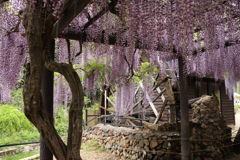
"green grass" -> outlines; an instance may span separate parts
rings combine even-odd
[[[20,152],[19,154],[6,156],[2,157],[2,160],[16,160],[28,157],[38,154],[39,154],[39,151],[33,151],[31,152]]]
[[[240,105],[235,105],[234,107],[235,109],[239,109],[240,107]]]
[[[1,145],[9,144],[22,143],[28,142],[39,141],[40,137],[40,135],[38,131],[36,130],[21,130],[23,131],[13,133],[11,134],[3,134],[0,138],[1,139],[0,144]]]
[[[90,141],[83,144],[85,145],[81,146],[81,149],[83,149],[87,151],[94,151],[98,153],[106,150],[100,146],[96,141],[92,140]]]

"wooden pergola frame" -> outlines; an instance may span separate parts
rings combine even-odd
[[[181,118],[182,116],[181,125],[181,149],[182,159],[185,160],[189,160],[190,158],[190,145],[189,136],[190,138],[189,131],[189,121],[188,106],[188,102],[186,86],[187,86],[186,76],[183,71],[185,67],[183,57],[179,56],[181,57],[178,57],[179,65],[179,70],[180,98]],[[58,37],[60,38],[64,38],[81,41],[81,43],[86,40],[86,34],[84,31],[91,25],[106,13],[111,10],[113,14],[114,12],[114,7],[117,3],[117,1],[112,1],[109,5],[102,9],[98,14],[93,17],[85,24],[83,28],[83,32],[81,33],[75,34],[78,32],[75,32],[73,28],[69,28],[67,33],[56,36],[59,33],[65,28],[61,26],[67,26],[65,25],[60,25],[60,29],[58,24],[61,24],[63,19],[64,20],[69,19],[69,21],[65,21],[64,23],[68,23],[69,24],[73,18],[66,18],[66,16],[68,16],[72,14],[71,10],[67,10],[66,15],[60,19],[58,23],[57,22],[50,37],[54,38]],[[114,35],[109,35],[109,44],[111,45],[115,45],[116,43],[116,36]],[[230,42],[225,42],[225,47],[231,46],[232,45],[240,43],[237,39],[234,43]],[[46,96],[46,92],[43,93],[46,97],[46,101],[52,100],[52,96]],[[176,52],[173,45],[173,50],[169,51],[175,54]],[[46,79],[44,79],[44,83],[51,83]],[[50,113],[52,112],[52,108],[48,108]],[[6,1],[8,0],[1,0],[1,3]],[[89,3],[89,1],[85,0],[85,3]],[[80,13],[83,9],[83,8],[78,11]],[[136,43],[136,48],[140,48],[139,47]],[[203,52],[206,49],[202,49]],[[198,31],[200,30],[202,29],[198,29]],[[51,105],[48,106],[52,107]],[[216,48],[218,47],[217,45]]]
[[[189,118],[188,100],[187,93],[187,83],[186,76],[184,71],[185,65],[184,61],[185,63],[184,57],[179,56],[178,58],[179,74],[180,97],[180,101],[181,117],[182,117],[181,122],[181,150],[182,160],[189,160],[190,158],[190,142],[189,137],[190,139]],[[100,18],[106,13],[112,9],[113,9],[116,4],[116,3],[108,5],[103,9],[95,16],[90,19],[84,26],[83,31],[82,33],[76,32],[73,28],[69,28],[68,31],[63,34],[60,35],[60,38],[65,38],[69,39],[83,41],[81,42],[86,41],[86,34],[84,31],[91,25]],[[115,34],[111,35],[109,35],[109,45],[116,45],[116,38],[117,38]],[[225,47],[227,47],[240,43],[240,41],[238,40],[235,40],[231,41],[226,41],[225,43]],[[171,51],[168,52],[171,53],[176,54],[176,50],[174,46],[173,46]],[[197,27],[198,28],[194,31],[197,32],[201,31],[201,28]],[[207,50],[203,47],[204,48],[200,49],[203,53]],[[141,49],[137,42],[136,44],[136,48],[140,48]],[[220,47],[215,45],[216,49]],[[126,40],[125,46],[127,46],[127,42]],[[163,44],[158,45],[163,47]],[[104,44],[104,41],[100,42]],[[104,31],[101,32],[104,33]],[[161,50],[161,48],[158,49]]]

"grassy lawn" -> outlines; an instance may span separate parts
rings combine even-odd
[[[2,159],[0,160],[16,160],[28,157],[38,154],[39,154],[39,151],[34,151],[30,152],[21,152],[15,155],[11,155],[2,157]]]

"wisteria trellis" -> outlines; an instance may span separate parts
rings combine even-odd
[[[238,67],[239,58],[238,54],[239,24],[239,0],[233,0],[227,1],[215,0],[211,1],[207,0],[184,0],[180,1],[168,0],[164,1],[148,0],[149,1],[137,0],[130,1],[124,0],[119,0],[116,6],[117,13],[108,12],[83,32],[87,33],[87,40],[92,41],[101,42],[101,38],[105,38],[105,44],[108,40],[108,35],[116,34],[118,45],[127,45],[131,48],[135,47],[138,40],[138,47],[147,49],[148,54],[159,54],[162,59],[165,60],[172,58],[179,54],[183,54],[187,58],[192,60],[188,60],[188,72],[195,72],[198,76],[203,77],[207,74],[214,73],[214,77],[218,79],[224,79],[224,73],[229,72],[229,81],[233,81],[226,86],[230,89],[239,78]],[[21,54],[24,59],[26,52],[24,38],[21,34],[25,32],[20,25],[18,34],[6,34],[6,30],[10,30],[18,22],[18,17],[15,13],[24,7],[24,2],[11,0],[8,6],[13,9],[10,11],[2,8],[1,12],[6,14],[1,14],[1,32],[2,36],[1,45],[1,56],[14,58],[10,53],[15,54]],[[96,15],[98,10],[108,2],[102,0],[100,1],[94,1],[73,21],[71,26],[76,27],[76,32],[81,30],[84,25],[88,20],[87,16],[92,16]],[[16,80],[12,75],[16,75],[21,67],[15,67],[17,64],[12,67],[14,74],[8,72],[9,76],[2,76],[1,83],[12,83],[8,85],[11,88]],[[53,1],[43,1],[47,6],[52,4],[54,12],[53,15],[57,17],[63,1]],[[126,53],[126,56],[133,54],[133,51],[121,49],[121,47],[115,47],[116,53],[119,49]],[[99,45],[98,54],[102,54],[102,47],[110,47],[105,45]],[[1,68],[6,68],[7,64],[1,63]],[[24,61],[20,60],[18,66],[21,66]],[[24,50],[24,54],[21,53],[20,45]],[[226,40],[231,47],[226,47]],[[13,36],[15,37],[13,42],[10,41]],[[161,50],[158,52],[153,52],[153,50]],[[104,29],[104,37],[101,36]],[[207,51],[202,53],[203,48]],[[62,47],[66,44],[61,43]],[[175,53],[171,53],[174,49]],[[13,47],[9,48],[10,44]],[[198,54],[193,54],[195,52]]]
[[[79,44],[71,46],[74,48],[84,46],[83,43],[94,42],[95,49],[93,53],[112,58],[111,66],[113,70],[110,75],[106,75],[107,84],[123,82],[133,74],[139,63],[139,59],[133,57],[137,57],[144,53],[149,57],[151,64],[157,64],[157,58],[164,62],[173,61],[175,65],[175,59],[179,56],[183,56],[187,67],[185,74],[195,73],[199,77],[210,75],[217,79],[225,79],[226,85],[229,95],[235,83],[239,81],[240,75],[239,71],[240,67],[239,63],[240,59],[239,52],[239,24],[240,4],[240,0],[134,0],[88,0],[10,0],[6,4],[4,0],[1,1],[0,30],[1,37],[0,44],[0,81],[1,101],[4,102],[9,98],[9,92],[15,84],[24,62],[32,61],[27,55],[31,55],[28,49],[31,46],[30,41],[26,42],[26,37],[28,33],[23,26],[30,25],[22,23],[37,11],[41,9],[42,28],[46,28],[51,31],[49,37],[54,38],[66,38],[78,40]],[[68,7],[72,6],[76,3],[81,3],[88,4],[71,23],[65,20],[66,25],[61,21],[67,12]],[[61,51],[67,52],[66,45],[62,40],[58,40],[61,49],[55,50],[60,54],[66,56],[58,56],[66,59],[60,59],[61,62],[67,62],[67,53],[61,53]],[[71,51],[72,57],[76,55],[75,51]],[[45,37],[47,33],[38,33]],[[79,64],[77,59],[71,61]],[[60,26],[67,26],[65,29]],[[174,65],[169,68],[176,68]],[[58,35],[58,30],[62,31]],[[104,42],[104,46],[99,44]],[[109,44],[115,44],[111,47]]]

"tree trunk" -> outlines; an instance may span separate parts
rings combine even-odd
[[[179,77],[180,95],[180,101],[181,119],[181,148],[182,160],[189,160],[190,158],[190,142],[189,137],[190,139],[189,119],[189,111],[188,104],[187,83],[186,74],[184,74],[184,71],[185,65],[183,61],[183,57],[180,56],[178,59],[179,67]]]
[[[67,159],[78,159],[79,156],[80,158],[80,149],[82,134],[82,121],[83,97],[84,97],[83,93],[83,89],[81,84],[80,79],[77,74],[73,68],[71,64],[57,63],[50,59],[52,58],[47,58],[45,64],[46,67],[50,70],[61,73],[64,76],[68,83],[70,87],[72,94],[72,102],[70,106],[69,113],[69,125],[68,134],[67,155]]]
[[[234,144],[233,142],[234,145],[233,148],[233,152],[237,154],[240,154],[240,128],[239,128],[235,138],[234,140]]]
[[[41,136],[48,147],[58,160],[81,160],[80,153],[80,149],[82,134],[82,119],[83,97],[83,91],[80,79],[75,71],[71,65],[67,64],[60,64],[55,62],[51,60],[51,56],[48,49],[48,42],[44,41],[47,39],[44,35],[44,22],[42,14],[41,0],[34,9],[31,5],[27,7],[26,14],[23,20],[24,27],[25,27],[29,50],[30,64],[28,64],[24,88],[23,92],[24,102],[24,111],[26,116],[34,125],[38,130],[40,132]],[[63,74],[70,86],[72,94],[72,102],[69,111],[69,118],[68,141],[66,146],[57,132],[53,125],[51,117],[47,111],[45,102],[43,100],[41,91],[42,87],[42,77],[44,66],[48,69],[54,72],[58,72],[61,74]]]
[[[46,105],[47,111],[50,117],[52,123],[54,126],[53,109],[53,90],[54,76],[53,72],[50,71],[46,68],[45,67],[43,71],[42,86],[42,93],[44,104]],[[40,141],[40,160],[51,160],[53,159],[53,155],[45,143],[43,138],[41,138]],[[49,50],[52,56],[54,57],[55,43],[55,42],[56,41],[52,40],[49,45]]]

